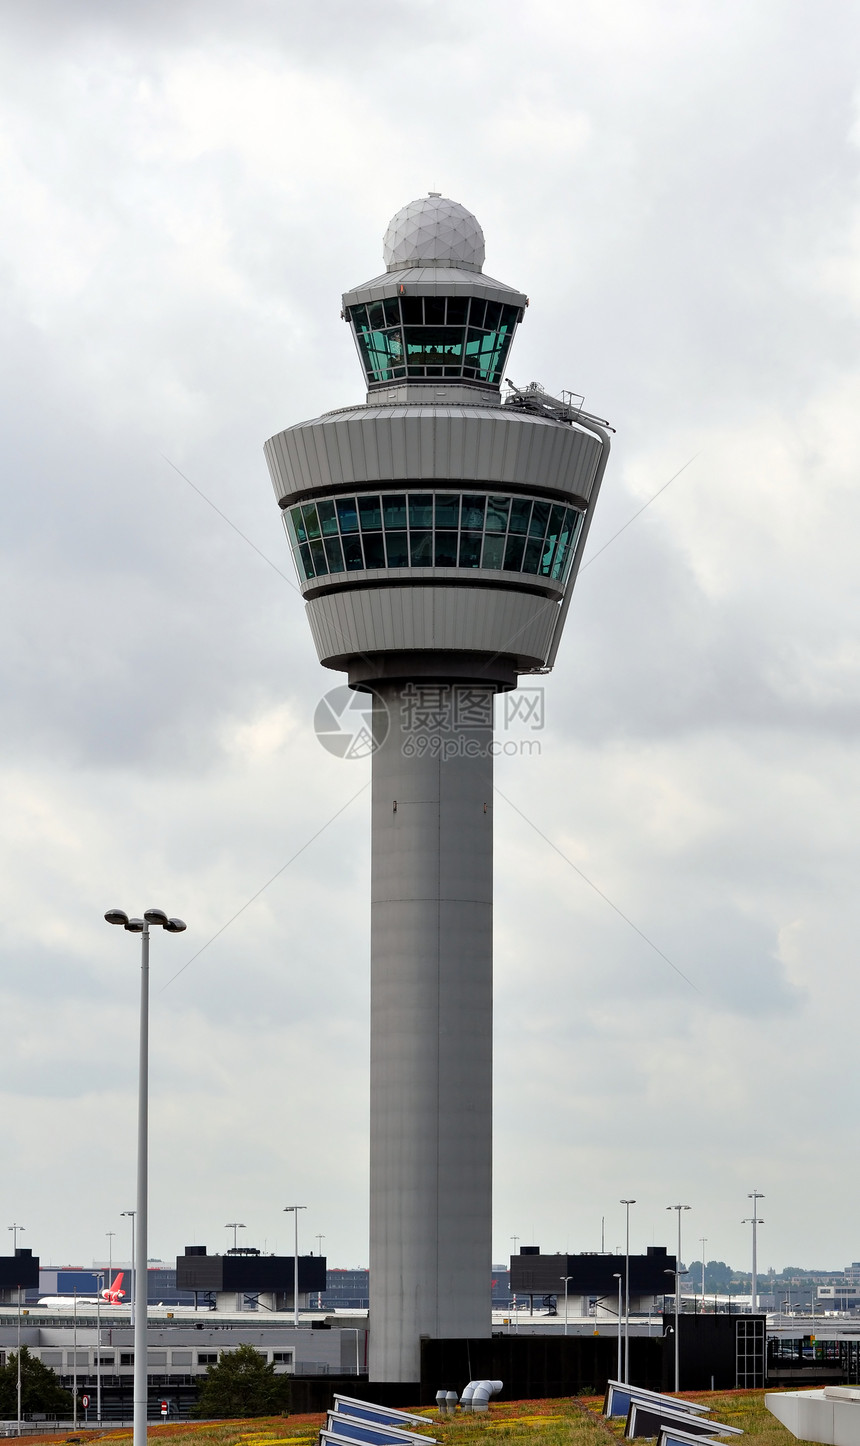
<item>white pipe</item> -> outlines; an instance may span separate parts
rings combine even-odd
[[[499,1380],[481,1380],[470,1382],[465,1389],[461,1400],[461,1404],[464,1410],[475,1412],[487,1412],[490,1397],[500,1392],[503,1387],[503,1382]]]

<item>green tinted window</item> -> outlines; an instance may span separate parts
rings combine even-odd
[[[344,499],[338,499],[336,505],[341,534],[358,531],[358,517],[356,499],[352,497]]]
[[[407,375],[414,378],[455,377],[499,385],[509,344],[520,316],[518,307],[474,298],[401,296],[350,308],[350,317],[369,384],[373,387]]]
[[[550,504],[537,501],[533,505],[532,517],[529,528],[530,536],[542,539],[545,533],[550,511]]]
[[[541,575],[563,585],[570,571],[582,514],[563,504],[521,497],[426,492],[409,494],[387,493],[321,500],[290,509],[285,518],[300,578],[304,581],[356,571],[430,567],[508,571]]]
[[[435,500],[435,528],[440,529],[457,528],[459,524],[460,495],[443,495],[437,494]]]
[[[406,528],[406,499],[405,495],[382,494],[383,516],[385,530]]]
[[[385,533],[388,566],[398,568],[409,566],[409,558],[408,535],[405,530],[388,532]]]
[[[487,532],[504,533],[507,528],[510,505],[510,498],[492,497],[487,500],[486,528]]]
[[[320,537],[320,530],[317,510],[315,504],[305,504],[302,509],[305,528],[308,538],[312,540]]]
[[[433,536],[431,531],[412,530],[410,534],[411,567],[428,567],[433,565]]]
[[[511,509],[509,529],[511,533],[517,534],[527,532],[529,519],[531,511],[531,501],[523,499],[513,499],[511,503]]]
[[[361,531],[364,532],[381,530],[382,524],[382,518],[379,495],[358,498],[359,512]]]
[[[355,534],[342,538],[344,557],[347,570],[363,570],[364,564],[360,538]]]
[[[541,558],[543,545],[541,540],[534,538],[529,538],[526,544],[522,565],[522,571],[530,573],[537,573]]]
[[[460,532],[459,567],[476,568],[480,566],[483,535],[481,532]]]
[[[505,540],[503,536],[497,535],[485,535],[481,567],[491,569],[500,569],[504,558]]]
[[[438,567],[453,567],[457,565],[458,535],[456,531],[442,531],[436,530],[435,535],[434,564]]]
[[[324,536],[338,534],[338,529],[334,503],[325,499],[317,504],[317,509],[322,532]]]
[[[366,568],[371,569],[378,569],[386,567],[383,537],[381,533],[371,533],[364,535],[363,542]]]
[[[485,497],[481,496],[464,496],[462,500],[461,527],[467,530],[482,530],[484,526]]]
[[[327,537],[323,540],[329,573],[336,573],[344,571],[344,565],[340,539],[336,537]]]
[[[409,525],[413,528],[430,528],[433,524],[433,494],[409,494]]]

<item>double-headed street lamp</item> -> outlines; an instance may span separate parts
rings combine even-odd
[[[754,1191],[748,1193],[748,1198],[753,1199],[753,1216],[745,1219],[740,1223],[750,1223],[752,1227],[752,1268],[751,1291],[751,1313],[756,1313],[758,1306],[757,1257],[757,1226],[764,1223],[764,1219],[757,1217],[758,1200],[765,1198],[762,1192]]]
[[[676,1270],[667,1269],[663,1272],[674,1277],[675,1316],[674,1337],[674,1359],[675,1393],[679,1392],[680,1388],[679,1383],[680,1376],[679,1369],[679,1317],[678,1306],[680,1286],[680,1276],[690,1273],[685,1269],[681,1271],[676,1260]]]
[[[629,1260],[630,1251],[629,1246],[629,1207],[637,1202],[633,1199],[623,1199],[619,1202],[625,1206],[626,1212],[625,1268],[625,1301],[624,1324],[624,1372],[623,1379],[624,1383],[629,1383],[629,1329],[630,1295]]]
[[[294,1305],[294,1325],[297,1330],[299,1323],[299,1264],[298,1241],[298,1211],[308,1208],[303,1205],[293,1205],[284,1207],[284,1213],[294,1213],[295,1232],[294,1237],[294,1279],[293,1283]]]
[[[147,1355],[148,1145],[148,1045],[149,1023],[149,928],[158,926],[170,933],[184,932],[187,926],[181,919],[169,917],[160,909],[152,908],[145,911],[143,918],[130,917],[121,909],[109,909],[104,916],[106,921],[141,935],[141,966],[137,1165],[136,1232],[134,1259],[134,1374],[133,1397],[133,1446],[145,1446],[147,1438],[147,1406],[148,1400]]]
[[[617,1331],[617,1377],[620,1383],[623,1379],[622,1374],[622,1274],[618,1272],[613,1274],[613,1278],[618,1281]]]
[[[667,1210],[676,1210],[678,1219],[678,1239],[675,1278],[675,1392],[679,1392],[679,1318],[680,1296],[680,1274],[688,1272],[681,1270],[681,1224],[682,1212],[690,1209],[690,1205],[682,1204],[677,1204],[666,1207]]]

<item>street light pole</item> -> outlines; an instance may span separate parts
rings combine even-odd
[[[77,1426],[78,1395],[77,1388],[77,1367],[78,1363],[77,1340],[77,1290],[75,1285],[73,1300],[73,1415],[73,1426],[76,1432]]]
[[[564,1283],[565,1288],[564,1297],[564,1335],[568,1335],[568,1282],[574,1277],[569,1275],[560,1278]]]
[[[101,1425],[102,1410],[101,1403],[101,1386],[102,1382],[101,1363],[101,1334],[100,1321],[101,1293],[104,1286],[104,1272],[96,1272],[97,1281],[96,1302],[97,1325],[96,1360],[97,1410],[97,1423]]]
[[[135,1292],[135,1221],[136,1211],[134,1210],[120,1212],[123,1217],[130,1217],[131,1223],[131,1258],[132,1266],[130,1274],[130,1311],[133,1319],[134,1312]]]
[[[148,1237],[148,1073],[149,1051],[149,951],[150,927],[160,926],[168,933],[184,932],[187,925],[180,919],[167,916],[163,910],[151,908],[146,910],[142,919],[129,917],[122,909],[109,909],[104,916],[106,921],[141,935],[141,961],[137,1146],[136,1246],[133,1265],[135,1282],[133,1326],[134,1360],[133,1393],[133,1446],[146,1446],[147,1436],[148,1376],[147,1327],[148,1306],[147,1269]]]
[[[681,1224],[682,1212],[691,1208],[688,1204],[677,1204],[667,1207],[667,1210],[676,1210],[678,1221],[678,1240],[675,1279],[675,1392],[679,1393],[680,1387],[679,1358],[679,1329],[680,1295],[681,1253]]]
[[[620,1203],[624,1204],[626,1211],[625,1277],[624,1347],[624,1373],[623,1380],[625,1384],[629,1384],[629,1370],[630,1366],[629,1349],[629,1323],[630,1301],[629,1262],[629,1210],[631,1205],[637,1202],[633,1199],[622,1199]]]
[[[299,1283],[298,1278],[299,1272],[298,1235],[298,1212],[308,1207],[301,1205],[292,1205],[284,1208],[284,1213],[294,1213],[295,1232],[294,1237],[294,1279],[293,1283],[294,1305],[294,1326],[297,1330],[299,1324]]]
[[[621,1383],[622,1379],[622,1274],[618,1272],[612,1276],[618,1281],[617,1335],[617,1378]]]
[[[225,1228],[233,1230],[233,1250],[237,1251],[237,1234],[239,1228],[244,1229],[246,1228],[245,1224],[238,1222],[231,1222],[226,1224]]]
[[[755,1190],[748,1193],[748,1198],[753,1199],[753,1216],[746,1219],[741,1223],[750,1223],[752,1227],[752,1269],[751,1292],[751,1312],[756,1314],[758,1307],[757,1255],[757,1225],[765,1223],[763,1219],[757,1217],[758,1200],[765,1198],[764,1194]]]
[[[17,1410],[17,1434],[20,1439],[22,1424],[22,1381],[21,1358],[21,1289],[19,1283],[17,1291]]]

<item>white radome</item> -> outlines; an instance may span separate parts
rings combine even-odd
[[[426,197],[414,200],[398,211],[389,223],[383,239],[383,255],[388,272],[412,267],[440,265],[480,271],[485,260],[485,243],[482,229],[475,216],[460,204],[436,193],[431,193]]]

